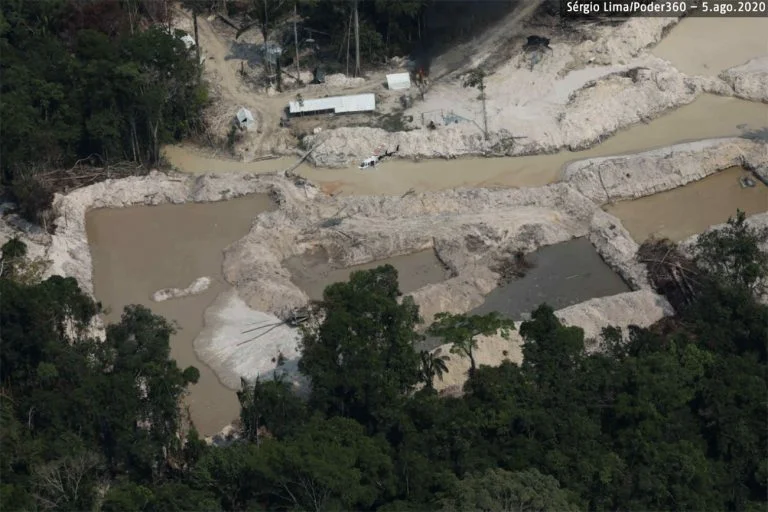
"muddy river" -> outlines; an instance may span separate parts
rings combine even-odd
[[[703,94],[693,102],[646,124],[634,125],[609,138],[605,142],[585,151],[574,152],[564,151],[557,154],[502,158],[485,158],[479,157],[415,162],[404,160],[386,162],[372,171],[363,171],[356,168],[338,169],[315,168],[309,165],[302,165],[296,171],[328,192],[346,195],[400,195],[411,189],[416,191],[435,190],[457,187],[497,186],[516,187],[540,186],[559,180],[563,164],[580,159],[634,152],[697,139],[740,135],[747,131],[763,128],[768,125],[768,106],[742,100]],[[186,146],[172,146],[164,149],[168,161],[181,171],[194,173],[238,171],[253,172],[266,172],[288,168],[295,162],[296,158],[284,158],[247,163],[206,156]]]
[[[608,212],[618,217],[636,241],[641,242],[651,236],[668,238],[677,241],[703,231],[712,225],[722,223],[735,214],[738,207],[749,215],[768,211],[768,187],[756,180],[755,187],[743,188],[738,179],[743,176],[755,178],[740,167],[733,167],[682,187],[636,200],[620,202],[605,208]]]
[[[255,195],[224,202],[195,204],[130,207],[121,209],[100,209],[87,213],[86,224],[93,261],[94,296],[109,310],[105,320],[118,321],[124,305],[141,304],[178,325],[178,332],[170,339],[171,355],[182,368],[194,364],[202,375],[197,385],[191,386],[187,400],[193,420],[201,433],[210,434],[219,430],[239,414],[239,406],[235,393],[222,385],[212,371],[197,359],[193,347],[193,341],[203,326],[203,312],[221,292],[229,288],[221,275],[222,249],[247,234],[254,216],[273,207],[272,203],[265,195]],[[203,276],[212,277],[212,285],[203,294],[156,303],[149,298],[158,289],[170,287],[186,288],[194,279]]]
[[[324,289],[330,284],[347,281],[352,272],[372,269],[385,264],[392,265],[398,272],[398,279],[400,291],[405,294],[412,292],[426,285],[443,281],[451,277],[449,272],[438,260],[432,249],[410,254],[398,256],[361,265],[344,268],[338,268],[329,264],[327,254],[321,251],[288,259],[283,264],[291,273],[293,282],[306,293],[313,301],[322,299]]]

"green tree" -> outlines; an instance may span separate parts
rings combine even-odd
[[[421,362],[420,369],[420,376],[423,383],[430,389],[434,389],[434,378],[438,377],[442,382],[443,374],[449,372],[446,363],[449,359],[447,355],[438,355],[429,351],[420,351],[420,358]]]
[[[241,407],[240,417],[245,436],[249,441],[258,442],[261,435],[266,431],[269,435],[281,438],[294,432],[304,421],[306,414],[305,406],[298,396],[294,393],[291,384],[278,377],[274,380],[262,382],[258,379],[251,383],[243,380],[241,384],[242,389],[238,393],[238,397]]]
[[[747,223],[745,212],[738,210],[736,216],[729,218],[726,225],[723,229],[707,231],[698,238],[695,246],[696,264],[720,281],[729,285],[735,285],[742,286],[759,295],[766,290],[766,278],[768,278],[768,254],[761,249],[761,245],[768,244],[768,228],[758,228],[752,227]]]
[[[462,314],[438,313],[435,317],[435,321],[428,329],[429,334],[440,337],[447,343],[451,344],[451,353],[458,354],[470,358],[470,376],[476,369],[474,353],[478,346],[476,336],[490,336],[499,333],[503,338],[508,339],[510,331],[514,329],[514,322],[500,317],[498,313],[493,312],[485,315],[475,315],[469,316]]]
[[[501,469],[490,469],[481,474],[471,475],[459,481],[449,495],[441,500],[441,511],[457,511],[474,510],[488,512],[518,512],[577,511],[582,509],[573,503],[571,494],[560,488],[559,482],[554,478],[540,473],[534,469],[526,471],[512,472]]]
[[[27,256],[27,246],[18,237],[14,237],[7,242],[0,249],[1,253],[0,258],[0,277],[18,282],[24,284],[35,284],[40,282],[50,263],[42,258],[35,258],[30,260]]]
[[[321,306],[323,319],[318,327],[305,330],[302,342],[302,356],[298,368],[311,379],[310,405],[314,408],[335,415],[350,417],[373,429],[394,409],[398,407],[407,392],[411,391],[418,381],[418,369],[419,359],[413,347],[414,342],[422,338],[413,330],[419,320],[418,309],[410,296],[398,301],[397,271],[389,264],[372,270],[352,273],[349,283],[336,283],[326,288]]]
[[[263,455],[267,461],[265,479],[270,482],[270,493],[284,506],[300,510],[355,510],[368,509],[379,499],[392,491],[392,465],[386,442],[381,438],[366,437],[362,426],[352,420],[341,418],[326,420],[315,417],[295,436],[282,442],[264,442]]]
[[[485,140],[489,139],[486,104],[486,96],[485,91],[486,87],[485,83],[486,73],[482,68],[477,68],[470,71],[466,76],[463,83],[463,87],[468,88],[466,87],[477,88],[480,92],[480,98],[482,102],[483,121],[484,123],[483,132]]]

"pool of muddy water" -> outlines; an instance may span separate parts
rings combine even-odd
[[[426,285],[443,281],[451,277],[449,272],[438,260],[433,250],[429,249],[409,254],[389,258],[351,267],[341,268],[330,263],[327,253],[321,250],[287,259],[282,263],[291,273],[293,283],[305,292],[313,300],[321,300],[326,287],[334,283],[348,281],[352,272],[372,269],[387,264],[392,265],[398,272],[398,278],[400,291],[405,294],[412,292]]]
[[[533,265],[522,278],[516,279],[495,289],[487,295],[483,304],[469,313],[474,314],[485,314],[495,311],[512,320],[519,320],[545,302],[556,310],[594,298],[609,296],[630,291],[630,287],[601,258],[587,238],[577,238],[566,242],[543,247],[525,257]]]
[[[768,211],[768,187],[756,180],[751,174],[738,167],[732,167],[698,181],[664,192],[631,201],[623,201],[607,207],[606,211],[618,217],[636,241],[640,243],[652,236],[659,238],[665,237],[676,242],[705,230],[712,225],[723,223],[739,209],[749,215]],[[743,176],[751,177],[755,182],[755,187],[742,188],[739,178]]]
[[[507,318],[518,321],[545,302],[556,310],[595,298],[609,296],[631,291],[630,287],[601,258],[591,243],[585,238],[577,238],[565,242],[543,247],[525,256],[526,260],[533,265],[523,277],[498,287],[486,295],[484,303],[467,314],[480,315],[496,312]],[[442,344],[442,340],[430,336],[416,348],[420,350],[431,350]]]
[[[678,69],[686,74],[716,76],[723,70],[740,65],[753,58],[765,55],[768,50],[768,18],[763,17],[743,18],[689,17],[681,20],[671,31],[652,51],[654,55],[669,61]]]
[[[255,215],[275,207],[266,195],[253,195],[232,200],[212,203],[131,207],[119,209],[100,209],[89,212],[86,217],[86,225],[93,263],[94,296],[108,309],[105,321],[118,322],[124,306],[132,304],[141,304],[179,326],[170,341],[171,355],[182,368],[193,364],[200,370],[200,381],[191,387],[186,401],[195,425],[202,434],[213,434],[239,415],[239,406],[235,392],[222,385],[212,371],[195,356],[193,341],[203,327],[203,313],[219,294],[229,288],[222,276],[223,249],[247,234]],[[202,276],[212,277],[212,285],[202,294],[155,303],[150,297],[157,290],[169,287],[185,288],[195,279]]]

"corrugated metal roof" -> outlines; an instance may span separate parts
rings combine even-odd
[[[326,111],[330,110],[336,113],[363,112],[375,110],[375,94],[370,93],[364,94],[311,99],[305,99],[300,106],[299,101],[293,101],[289,102],[289,111],[291,114],[304,113],[310,113],[320,111]]]
[[[396,74],[390,74],[386,75],[388,87],[391,90],[402,90],[410,88],[411,85],[409,73],[398,73]]]

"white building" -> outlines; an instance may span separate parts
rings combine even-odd
[[[363,94],[311,99],[307,99],[300,101],[293,101],[289,102],[289,111],[290,115],[306,114],[311,115],[330,113],[334,114],[364,112],[374,111],[376,106],[374,93]]]
[[[243,107],[238,111],[236,115],[238,123],[241,129],[245,129],[250,131],[256,127],[256,123],[251,111]]]
[[[395,74],[390,74],[386,75],[388,87],[391,90],[405,90],[410,88],[411,86],[410,76],[409,73],[399,73]]]

